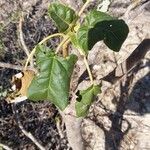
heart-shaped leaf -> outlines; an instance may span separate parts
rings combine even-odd
[[[97,11],[98,10],[93,10],[89,12],[85,18],[83,25],[86,26],[90,27],[91,29],[96,23],[108,20],[115,20],[116,18],[109,15],[103,12]]]
[[[83,24],[79,29],[77,32],[76,36],[78,43],[79,47],[87,54],[89,50],[91,50],[94,45],[99,41],[103,40],[106,45],[111,49],[118,52],[120,49],[127,36],[129,31],[128,27],[124,21],[123,20],[119,20],[108,15],[102,12],[94,10],[87,15]]]
[[[37,54],[36,58],[37,64],[38,65],[40,69],[40,73],[33,79],[28,90],[28,97],[29,99],[37,101],[38,100],[49,100],[62,110],[64,110],[68,104],[69,95],[70,81],[71,76],[74,68],[74,64],[75,64],[77,60],[77,56],[73,54],[65,58],[60,57],[56,55],[47,48],[46,48],[43,46],[39,46],[37,49]]]
[[[87,114],[91,105],[94,100],[94,98],[97,94],[101,92],[100,86],[98,85],[93,85],[88,88],[88,89],[81,91],[80,92],[78,96],[78,97],[77,101],[75,105],[76,113],[77,117],[85,117]]]
[[[54,3],[52,4],[51,4],[48,10],[49,15],[55,22],[60,32],[64,32],[72,26],[73,26],[77,18],[77,16],[73,9],[70,8],[64,5],[58,3]]]

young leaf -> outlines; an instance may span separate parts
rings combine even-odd
[[[37,101],[38,100],[42,100],[46,99],[49,100],[62,110],[66,109],[65,108],[68,104],[69,93],[70,81],[71,76],[74,68],[74,64],[75,64],[77,60],[77,56],[75,55],[71,55],[65,58],[64,58],[57,56],[52,52],[48,49],[43,46],[41,46],[37,48],[37,58],[36,56],[37,65],[39,66],[40,70],[40,71],[39,75],[35,77],[32,81],[28,90],[28,97],[29,99]]]
[[[78,95],[78,100],[75,105],[76,113],[77,117],[85,117],[87,114],[91,105],[94,100],[94,98],[101,90],[100,91],[100,86],[96,85],[93,85],[88,88],[88,89],[81,91],[80,92],[79,97]]]
[[[77,16],[74,11],[75,10],[73,10],[70,8],[64,5],[58,3],[55,3],[51,4],[48,10],[49,15],[55,22],[60,32],[65,32],[71,25],[72,27],[77,18]]]
[[[87,0],[82,0],[83,3],[86,3]]]
[[[106,45],[111,49],[118,52],[120,49],[127,36],[129,31],[128,27],[124,21],[123,20],[119,20],[108,15],[102,12],[94,10],[95,11],[92,11],[87,15],[83,24],[79,29],[76,35],[79,47],[87,54],[89,50],[91,50],[94,45],[99,41],[103,40]]]

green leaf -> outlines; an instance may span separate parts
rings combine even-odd
[[[58,3],[54,3],[50,5],[48,11],[49,15],[55,22],[60,32],[64,32],[68,29],[73,26],[77,18],[77,16],[74,11],[75,10],[73,10],[70,8],[64,5]]]
[[[28,98],[32,100],[38,101],[39,100],[49,100],[62,110],[64,110],[68,104],[69,95],[70,81],[71,76],[74,68],[74,64],[75,64],[77,60],[77,56],[75,55],[71,55],[65,58],[60,57],[56,55],[47,48],[46,48],[43,46],[38,46],[37,49],[36,61],[38,66],[40,70],[39,75],[36,76],[32,81],[28,90]]]
[[[86,3],[87,0],[82,0],[83,3]]]
[[[83,25],[88,26],[90,28],[92,28],[96,23],[108,20],[115,20],[116,18],[109,15],[103,12],[97,11],[98,10],[93,10],[89,12],[85,18]]]
[[[101,92],[100,86],[98,85],[94,85],[90,86],[88,89],[81,91],[80,91],[77,101],[75,105],[76,113],[77,117],[85,117],[87,114],[91,105],[94,100],[94,98],[97,94]]]
[[[77,32],[77,35],[76,35],[79,47],[87,54],[89,50],[91,50],[94,45],[99,41],[103,40],[106,45],[111,49],[118,52],[120,49],[127,36],[129,31],[128,27],[124,21],[123,20],[119,20],[108,15],[102,12],[94,10],[87,15],[83,24],[79,29]]]

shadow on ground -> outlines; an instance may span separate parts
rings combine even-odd
[[[132,126],[130,122],[126,119],[125,120],[123,116],[125,112],[125,111],[130,110],[136,113],[137,115],[142,116],[148,113],[150,113],[150,71],[143,77],[137,81],[136,82],[133,87],[131,92],[129,92],[130,87],[131,87],[134,76],[138,73],[138,71],[147,67],[149,71],[150,69],[150,60],[147,60],[146,63],[140,62],[130,71],[128,77],[126,77],[125,81],[119,83],[120,89],[120,93],[119,100],[114,97],[113,101],[117,102],[117,104],[116,111],[112,113],[108,113],[108,117],[111,122],[111,126],[108,131],[105,127],[105,125],[97,119],[96,115],[93,120],[97,126],[98,126],[104,131],[105,139],[105,150],[119,150],[121,142],[124,138],[124,136],[128,133]],[[127,126],[126,130],[122,133],[123,122],[126,122]],[[150,43],[150,39],[148,39],[148,43],[146,42],[148,44]],[[105,106],[101,106],[105,109],[106,109]]]

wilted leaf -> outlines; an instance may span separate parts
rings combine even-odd
[[[49,15],[55,22],[60,32],[65,32],[68,28],[69,30],[69,27],[73,26],[73,25],[75,22],[77,18],[77,16],[74,11],[75,10],[73,10],[70,8],[64,5],[58,3],[54,3],[52,4],[51,4],[48,10]]]
[[[21,79],[21,87],[19,91],[19,93],[23,96],[27,96],[27,92],[28,88],[31,83],[31,82],[33,79],[35,75],[33,71],[29,70],[25,71],[23,71],[23,77]]]
[[[6,99],[7,102],[10,103],[18,102],[23,100],[27,99],[27,91],[30,84],[35,75],[33,71],[29,70],[28,70],[18,73],[12,77],[12,91],[13,89],[12,93],[8,93],[8,95]]]
[[[38,100],[49,100],[62,110],[64,110],[68,103],[69,94],[70,80],[74,67],[75,62],[76,64],[77,56],[73,55],[71,55],[65,58],[60,57],[56,55],[48,49],[43,46],[41,46],[37,48],[37,54],[36,59],[38,67],[39,65],[40,71],[39,75],[34,78],[28,90],[28,97],[29,99],[37,101]]]
[[[127,25],[126,24],[123,20],[119,20],[108,15],[102,12],[94,10],[87,15],[83,24],[78,31],[76,36],[78,41],[78,44],[82,50],[86,53],[88,53],[89,49],[90,51],[94,45],[99,41],[103,40],[106,45],[111,49],[115,51],[119,51],[128,34],[129,30]]]
[[[27,91],[29,86],[31,82],[34,77],[35,73],[34,72],[30,70],[28,70],[15,74],[12,78],[12,90],[15,92],[17,92],[17,95],[26,96],[27,96]]]
[[[85,117],[87,114],[91,105],[94,100],[94,98],[99,92],[100,94],[101,89],[100,91],[100,86],[96,85],[93,85],[88,88],[88,89],[81,91],[80,92],[78,96],[78,97],[77,101],[75,105],[76,113],[77,117]]]

